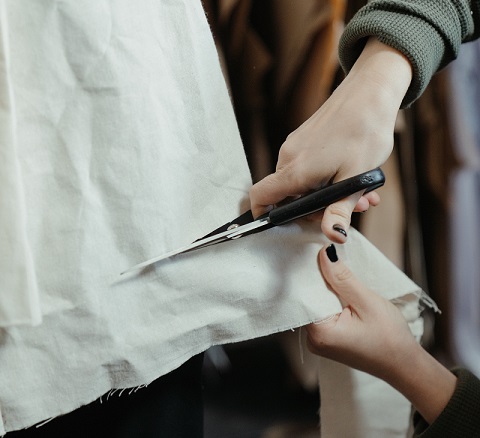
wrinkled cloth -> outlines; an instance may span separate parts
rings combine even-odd
[[[320,320],[342,310],[337,297],[323,284],[315,256],[325,241],[317,225],[301,222],[171,259],[141,272],[120,278],[119,273],[136,263],[185,245],[239,215],[244,209],[251,180],[231,104],[201,2],[167,0],[136,3],[126,0],[57,1],[1,0],[2,22],[0,162],[1,191],[0,344],[0,433],[22,428],[76,409],[115,388],[127,388],[145,385],[213,345],[250,339]],[[418,294],[420,289],[353,229],[348,242],[339,252],[363,281],[389,299]]]
[[[16,111],[14,99],[11,72],[10,48],[8,30],[8,21],[4,1],[0,5],[0,161],[0,295],[0,327],[4,326],[27,323],[38,324],[42,318],[39,305],[39,296],[30,246],[25,232],[27,215],[25,202],[16,132]]]

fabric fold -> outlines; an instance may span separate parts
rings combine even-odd
[[[11,55],[6,4],[4,0],[0,2],[0,249],[0,327],[5,327],[21,324],[28,324],[35,325],[41,323],[41,316],[39,296],[34,265],[26,231],[26,223],[28,219],[28,214],[25,203],[24,190],[19,160],[18,142],[16,133],[17,125],[14,91],[12,85],[11,68]]]

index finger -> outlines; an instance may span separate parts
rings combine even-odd
[[[249,193],[250,195],[251,209],[254,217],[257,217],[265,213],[270,210],[272,206],[279,203],[288,197],[302,194],[304,191],[308,191],[308,188],[305,188],[303,183],[296,178],[293,178],[291,172],[283,170],[277,170],[277,171],[267,176],[252,186]]]

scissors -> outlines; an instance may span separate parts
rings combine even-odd
[[[362,190],[366,193],[382,186],[385,181],[385,177],[380,167],[372,170],[327,186],[299,198],[287,204],[275,208],[254,220],[251,209],[234,220],[223,225],[210,233],[188,245],[138,264],[121,273],[121,275],[143,268],[179,254],[185,253],[220,243],[233,240],[266,230],[270,228],[288,223],[294,220],[325,209],[327,206]]]

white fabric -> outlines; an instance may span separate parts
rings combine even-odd
[[[316,226],[299,223],[168,260],[139,275],[120,278],[118,273],[136,263],[188,243],[238,215],[251,182],[234,116],[213,43],[200,1],[182,0],[106,0],[64,1],[2,0],[1,147],[1,269],[0,394],[0,432],[14,430],[75,409],[112,389],[146,384],[212,345],[257,337],[321,319],[339,311],[341,305],[323,283],[316,264],[316,252],[325,243]],[[348,244],[340,251],[360,277],[378,291],[388,292],[393,299],[419,290],[364,239],[352,230]],[[37,324],[40,308],[44,319],[39,326],[15,325],[28,320]]]
[[[370,375],[347,367],[324,358],[320,358],[319,372],[321,405],[320,415],[321,421],[321,438],[406,438],[411,411],[411,405],[402,395],[383,381]]]
[[[0,184],[0,327],[5,326],[24,323],[39,324],[41,317],[38,299],[38,290],[32,258],[25,227],[27,216],[19,158],[19,152],[16,132],[17,124],[12,82],[9,46],[8,23],[4,1],[0,1],[0,8]]]

